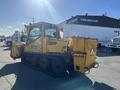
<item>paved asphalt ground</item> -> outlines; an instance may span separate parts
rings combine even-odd
[[[104,53],[103,55],[103,52],[98,54],[97,61],[99,62],[100,66],[98,69],[92,69],[89,75],[76,75],[65,77],[57,77],[51,76],[47,74],[33,69],[21,63],[20,64],[20,60],[15,61],[10,58],[10,51],[7,47],[3,47],[3,45],[4,44],[0,43],[0,90],[117,90],[115,89],[120,90],[120,55],[118,54],[111,54],[111,52],[107,50],[102,50],[105,52],[107,51],[108,53]]]

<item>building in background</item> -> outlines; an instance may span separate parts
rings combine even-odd
[[[118,34],[114,32],[120,32],[120,20],[118,19],[112,18],[104,15],[100,16],[95,16],[89,15],[85,14],[87,15],[78,15],[67,20],[59,24],[59,26],[63,28],[64,32],[64,37],[67,38],[74,36],[87,37],[99,39],[98,40],[99,45],[105,46],[109,44],[107,43],[110,43],[111,39],[114,37],[118,36]]]

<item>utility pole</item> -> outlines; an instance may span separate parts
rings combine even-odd
[[[33,25],[35,20],[33,16],[32,21]]]

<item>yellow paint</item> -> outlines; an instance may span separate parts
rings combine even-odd
[[[55,39],[46,38],[48,37],[43,37],[42,39],[42,37],[34,41],[30,44],[26,45],[25,50],[23,51],[28,52],[44,52],[42,53],[49,52],[62,52],[67,51],[67,47],[68,41],[66,40],[61,40],[63,39],[58,40],[54,38]],[[38,46],[36,47],[34,49],[34,46]]]
[[[67,47],[68,41],[67,41],[60,39],[59,40],[55,39],[50,40],[50,38],[47,43],[47,52],[63,52],[67,51]],[[53,43],[53,44],[52,45],[52,43]]]
[[[38,39],[28,44],[26,44],[24,51],[27,52],[42,52],[42,38],[38,38]]]
[[[19,49],[20,51],[21,46],[24,46],[24,44],[20,42],[21,43],[12,43],[12,48],[11,46],[12,50],[11,48],[11,54],[12,58],[16,58],[14,59],[19,58],[20,58]]]
[[[93,39],[91,39],[76,37],[76,38],[72,38],[69,43],[69,46],[72,51],[73,51],[74,55],[74,62],[73,60],[74,64],[74,69],[75,71],[79,71],[79,72],[83,73],[88,70],[84,67],[87,67],[89,69],[91,68],[89,67],[95,63],[96,55],[97,41]],[[91,52],[92,50],[92,54]],[[79,70],[78,68],[79,66]]]

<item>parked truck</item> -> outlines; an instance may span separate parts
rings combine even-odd
[[[28,34],[26,44],[20,43],[19,44],[15,42],[12,43],[11,56],[14,59],[21,58],[21,62],[30,64],[30,65],[34,66],[43,70],[52,72],[56,74],[67,73],[71,73],[75,71],[82,73],[85,73],[86,71],[90,71],[91,68],[94,68],[98,66],[98,64],[96,61],[96,55],[97,41],[96,39],[80,37],[73,37],[69,39],[64,39],[63,36],[63,30],[57,26],[57,25],[44,22],[39,22],[41,23],[36,23],[28,25],[24,28],[27,28]]]
[[[5,36],[3,35],[1,36],[0,37],[0,42],[3,42],[5,40]]]
[[[5,38],[5,46],[10,47],[11,47],[12,41],[12,36],[9,36]]]
[[[120,50],[120,36],[116,36],[118,37],[114,37],[112,40],[112,43],[110,47],[111,48],[113,52],[115,52],[119,50]]]

